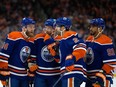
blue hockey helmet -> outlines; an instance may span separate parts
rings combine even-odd
[[[54,27],[56,22],[56,19],[49,18],[51,19],[47,19],[44,24],[46,26],[50,26]]]
[[[90,25],[94,25],[100,27],[102,27],[102,29],[105,29],[105,20],[104,22],[103,18],[98,18],[90,20]]]
[[[61,17],[57,19],[56,22],[56,26],[60,26],[59,27],[63,26],[67,29],[71,29],[70,28],[72,24],[71,20],[69,18],[65,17]]]
[[[35,24],[35,21],[33,19],[29,18],[23,18],[21,22],[22,27],[23,26],[26,26],[30,24]]]

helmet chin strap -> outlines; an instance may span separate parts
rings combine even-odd
[[[94,38],[96,39],[103,31],[104,30],[100,31],[99,32]],[[99,28],[98,27],[98,29],[99,29]]]
[[[64,32],[66,29],[64,27],[64,29],[60,31],[60,35],[63,36]]]
[[[61,35],[62,37],[65,30],[64,28],[61,32],[60,30]]]

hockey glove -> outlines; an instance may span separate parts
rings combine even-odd
[[[0,69],[0,74],[4,76],[6,76],[10,75],[10,71],[7,69]]]
[[[66,58],[65,62],[65,66],[67,71],[72,71],[74,68],[74,64],[76,61],[76,60],[75,56],[71,55],[68,55]]]
[[[60,42],[55,42],[53,43],[48,45],[48,47],[47,47],[51,55],[54,56],[58,53],[56,53],[57,46],[59,43]]]
[[[37,65],[33,65],[29,67],[28,76],[30,77],[34,77],[35,76],[35,72],[38,68],[38,66]]]
[[[10,74],[10,71],[8,69],[8,63],[4,62],[0,62],[0,79],[3,86],[6,86],[7,84],[6,79],[8,79]]]
[[[38,66],[37,65],[33,65],[29,67],[30,72],[33,72],[37,70],[38,68]]]
[[[2,62],[0,62],[0,73],[2,76],[6,76],[10,75],[10,73],[8,69],[8,63]]]

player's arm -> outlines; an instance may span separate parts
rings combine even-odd
[[[40,47],[36,47],[36,44],[35,43],[37,43],[36,40],[35,40],[34,44],[32,45],[31,49],[32,50],[28,59],[28,68],[30,69],[28,70],[28,75],[29,77],[34,77],[35,76],[35,72],[38,69],[38,65],[37,65],[37,49],[35,49]],[[38,44],[40,44],[38,43]],[[37,46],[38,46],[38,45]]]
[[[54,40],[54,38],[50,37],[47,33],[44,39],[44,43],[45,42],[50,53],[55,59],[55,61],[59,63],[60,60],[59,55],[59,51],[58,53],[59,49],[59,42]]]
[[[67,72],[68,71],[72,71],[74,68],[74,63],[84,57],[86,53],[86,46],[82,39],[79,40],[78,38],[73,38],[73,42],[74,44],[72,46],[73,51],[72,54],[68,55],[66,58],[65,64]]]
[[[10,54],[11,55],[14,48],[15,46],[16,48],[16,42],[11,34],[9,34],[6,39],[2,48],[0,52],[0,78],[1,76],[0,80],[1,80],[4,87],[6,84],[6,78],[7,80],[10,74],[8,67],[8,59],[10,58]]]
[[[0,71],[1,73],[0,74],[4,74],[2,75],[6,74],[6,75],[10,73],[8,72],[7,74],[8,68],[8,59],[10,58],[10,54],[11,55],[13,50],[16,46],[16,42],[17,42],[13,37],[11,34],[9,34],[5,41],[5,42],[0,52]],[[2,73],[5,72],[7,73]]]
[[[108,45],[103,45],[102,48],[103,60],[103,64],[102,68],[107,74],[111,74],[114,69],[116,66],[116,56],[114,50],[113,44],[112,43]]]

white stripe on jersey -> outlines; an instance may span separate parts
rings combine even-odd
[[[49,70],[60,69],[60,67],[54,67],[50,68],[42,67],[39,66],[39,69]]]
[[[1,62],[9,63],[8,62],[7,60],[0,59],[0,63]]]
[[[74,34],[73,34],[65,38],[63,36],[62,40],[65,40],[73,36],[76,36],[77,34],[78,33]]]
[[[15,73],[10,71],[10,72],[12,75],[21,76],[27,76],[27,74],[21,74]]]
[[[0,52],[0,55],[2,55],[8,58],[11,57],[9,55],[4,53]]]
[[[22,39],[25,40],[23,38],[19,38],[13,39],[8,37],[8,39],[14,41]]]
[[[87,72],[93,73],[94,72],[99,72],[100,70],[101,69],[98,69],[94,70],[88,70]]]
[[[22,68],[14,66],[9,64],[8,66],[15,69],[20,70],[27,70],[24,68]]]
[[[103,63],[112,62],[116,62],[116,59],[112,59],[108,60],[104,60]]]
[[[76,71],[72,71],[70,72],[66,72],[64,75],[76,74],[80,74],[84,76],[86,79],[87,76],[82,73],[84,72]]]
[[[76,67],[74,68],[78,67],[83,68],[83,70],[87,71],[86,70],[82,65],[77,64],[73,65]],[[65,69],[65,66],[61,68],[61,70]]]
[[[49,74],[41,73],[36,71],[36,73],[41,75],[48,76],[59,75],[62,73],[57,73]]]
[[[74,44],[73,49],[80,44],[84,45],[85,46],[87,45],[83,43],[80,43],[75,45]]]
[[[86,49],[82,47],[79,47],[74,49],[75,50],[81,49],[86,51]]]
[[[91,76],[88,78],[96,78],[96,76]],[[106,77],[111,77],[112,79],[112,76],[110,75],[106,75]]]

